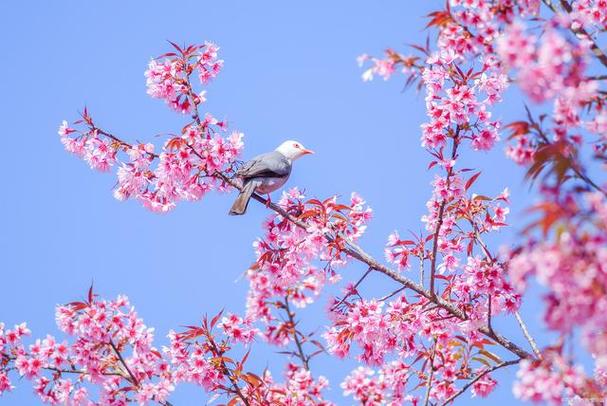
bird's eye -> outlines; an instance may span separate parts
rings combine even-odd
[[[294,147],[299,149],[300,147],[300,145],[298,144],[293,144]]]

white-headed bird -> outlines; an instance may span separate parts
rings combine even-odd
[[[307,149],[300,143],[296,141],[289,140],[284,142],[273,151],[255,157],[246,163],[236,172],[236,176],[242,180],[243,187],[239,195],[232,206],[229,212],[230,215],[241,215],[245,213],[251,196],[254,192],[261,194],[268,194],[282,187],[288,179],[290,175],[293,161],[305,155],[315,153],[311,150]]]

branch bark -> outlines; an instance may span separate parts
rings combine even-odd
[[[286,313],[293,330],[293,336],[298,352],[299,358],[300,358],[305,369],[309,371],[309,359],[306,355],[303,349],[303,346],[299,337],[298,332],[295,326],[296,326],[294,315],[291,311],[289,306],[288,295],[284,301]]]
[[[438,239],[444,219],[444,213],[447,202],[446,198],[441,201],[438,213],[438,218],[433,241],[430,275],[430,292],[434,295],[436,294],[435,289],[435,282],[436,264],[438,248]],[[460,127],[458,126],[453,137],[453,143],[451,155],[451,160],[454,160],[457,156],[457,151],[459,143],[459,139]],[[451,184],[451,178],[453,175],[453,168],[451,165],[447,171],[446,182],[448,189]]]

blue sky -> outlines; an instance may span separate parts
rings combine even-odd
[[[184,119],[146,95],[143,73],[150,58],[167,51],[166,39],[181,43],[197,43],[210,40],[220,44],[225,71],[208,88],[206,109],[245,133],[245,158],[272,149],[282,140],[294,137],[318,153],[298,162],[288,185],[304,187],[310,196],[348,195],[357,190],[376,212],[361,245],[381,259],[386,238],[393,229],[419,231],[432,176],[426,169],[428,156],[419,145],[419,126],[424,120],[423,96],[412,91],[402,92],[402,81],[363,83],[354,58],[364,52],[379,54],[383,49],[425,40],[423,15],[443,5],[444,1],[400,1],[361,1],[255,2],[237,1],[127,2],[123,1],[5,2],[0,3],[1,54],[3,139],[0,252],[1,285],[0,319],[9,325],[26,320],[35,336],[58,333],[54,320],[54,305],[83,297],[91,281],[102,296],[128,295],[148,325],[155,327],[159,346],[169,329],[199,321],[202,315],[225,309],[243,313],[247,283],[239,277],[254,258],[252,243],[261,232],[260,225],[269,212],[259,205],[253,205],[245,217],[225,216],[234,195],[211,194],[200,202],[182,204],[169,215],[152,214],[135,202],[120,203],[111,196],[115,176],[93,172],[81,161],[63,151],[56,132],[62,119],[74,120],[78,111],[86,104],[100,125],[130,140],[154,140],[153,135],[182,127]],[[483,169],[477,192],[497,195],[506,185],[512,190],[512,224],[521,225],[524,219],[520,209],[532,199],[517,167],[503,156],[503,142],[491,153],[465,154],[465,165]],[[338,384],[355,363],[325,358],[312,362],[316,373],[330,377],[332,387],[331,398],[348,405],[352,400],[343,398]],[[17,382],[18,389],[0,399],[0,405],[35,404],[30,384]],[[492,400],[497,404],[512,404],[511,386],[515,369],[496,374],[503,378]],[[171,399],[175,405],[201,404],[207,396],[200,390],[183,386]],[[271,349],[260,348],[250,365],[259,369],[268,366],[279,376],[280,362]],[[533,298],[523,307],[533,333],[542,338],[540,302]],[[370,277],[363,291],[380,295],[394,286],[380,276]],[[304,313],[307,328],[318,329],[324,299]],[[498,106],[496,115],[506,120],[521,116],[520,105]],[[503,333],[526,345],[513,323],[498,322]],[[365,269],[355,263],[344,270],[344,279],[357,279]],[[493,242],[506,243],[516,237],[513,232],[502,232]]]

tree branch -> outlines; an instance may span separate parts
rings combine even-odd
[[[438,239],[444,219],[444,213],[447,202],[446,198],[441,201],[438,213],[438,218],[436,228],[433,237],[433,242],[431,263],[430,276],[430,291],[432,295],[436,295],[435,288],[435,282],[436,264],[438,249]],[[457,156],[457,151],[459,143],[460,126],[457,126],[453,139],[453,143],[451,155],[451,160],[454,160]],[[451,178],[453,175],[453,167],[451,166],[447,169],[446,184],[449,189],[451,182]]]
[[[352,290],[357,290],[358,287],[373,269],[371,268],[370,267],[356,283],[353,287]],[[333,306],[332,305],[331,311],[335,310],[335,309],[343,303],[344,303],[347,298],[353,293],[349,292],[347,292],[349,293],[343,296],[345,297],[341,299],[338,303]]]
[[[436,351],[437,342],[435,340],[432,351],[429,361],[429,365],[430,371],[427,378],[426,385],[426,390],[425,395],[424,406],[428,406],[430,397],[432,381],[433,377],[434,369],[433,363]]]
[[[113,341],[110,337],[109,344],[114,351],[118,357],[121,363],[124,367],[131,379],[133,384],[137,387],[141,386],[140,385],[139,381],[132,372],[123,357],[121,353],[118,349],[113,342]]]
[[[294,318],[294,314],[291,312],[288,299],[288,295],[284,301],[285,308],[288,318],[293,330],[293,335],[296,345],[298,352],[299,358],[300,358],[305,369],[309,371],[309,358],[305,355],[302,344],[299,338],[297,329],[295,328],[296,324]]]
[[[536,355],[538,359],[541,359],[542,357],[541,353],[534,339],[529,332],[526,325],[523,320],[518,311],[515,311],[514,314],[517,321],[525,337],[529,343],[535,355]]]
[[[252,406],[248,400],[244,395],[239,387],[237,378],[231,373],[225,362],[223,358],[223,353],[217,346],[211,334],[207,330],[207,340],[211,347],[213,351],[214,355],[220,359],[220,363],[222,367],[225,374],[230,382],[231,385],[236,394],[242,401],[245,406]]]
[[[508,366],[512,365],[517,364],[522,360],[518,359],[516,360],[508,361],[498,364],[491,368],[487,369],[472,379],[457,392],[450,397],[444,402],[440,406],[444,406],[452,402],[456,398],[462,394],[471,386],[486,375],[499,369]]]

